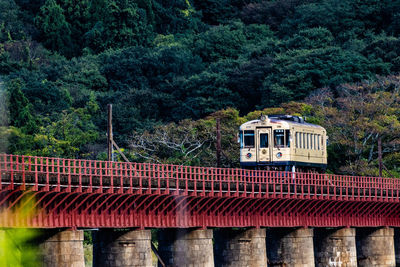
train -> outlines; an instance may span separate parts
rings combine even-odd
[[[284,171],[303,172],[325,172],[327,165],[327,145],[328,137],[325,129],[321,126],[315,124],[307,123],[302,117],[290,115],[261,115],[259,119],[246,122],[239,127],[240,157],[240,167],[246,169],[254,169]]]

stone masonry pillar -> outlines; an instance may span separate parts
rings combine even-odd
[[[201,230],[179,229],[163,229],[158,232],[158,240],[159,242],[158,251],[165,264],[170,267],[191,267],[195,266],[208,267],[214,267],[213,246],[213,232],[211,229]]]
[[[151,240],[151,230],[134,230],[130,231],[124,230],[102,229],[93,233],[93,267],[121,267],[125,266],[148,267],[152,267]]]
[[[317,267],[336,266],[357,267],[357,263],[356,246],[355,236],[356,230],[352,228],[332,229],[320,228],[318,229],[314,229],[314,244],[315,262]]]
[[[313,229],[305,228],[294,229],[292,228],[272,228],[267,231],[267,245],[267,255],[270,267],[281,266],[311,267],[315,266],[314,261],[313,238]]]
[[[39,245],[39,260],[41,261],[41,265],[51,267],[55,266],[60,267],[85,267],[84,259],[83,240],[84,239],[82,230],[74,230],[76,231],[68,230],[62,231],[46,230],[41,238],[41,241]]]
[[[395,260],[394,237],[394,228],[361,228],[356,230],[357,258],[359,267],[390,267],[395,266]]]
[[[267,266],[266,241],[266,229],[242,229],[236,230],[224,228],[214,231],[215,243],[215,265],[223,267],[254,267]]]

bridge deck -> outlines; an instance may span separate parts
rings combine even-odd
[[[297,220],[296,225],[309,224],[300,222],[306,220],[302,216],[323,216],[323,224],[336,225],[325,221],[343,213],[343,218],[336,218],[341,224],[346,224],[344,219],[359,215],[363,225],[367,224],[370,215],[372,224],[383,224],[382,220],[391,224],[400,224],[399,215],[393,208],[398,206],[400,191],[400,181],[396,179],[373,177],[346,176],[326,174],[281,172],[183,166],[140,163],[127,163],[23,156],[0,154],[0,191],[4,196],[0,201],[0,205],[5,205],[8,209],[18,206],[25,196],[34,193],[41,207],[45,207],[46,218],[50,211],[58,215],[60,206],[67,205],[63,217],[78,213],[83,216],[96,216],[92,211],[101,212],[106,205],[108,210],[115,210],[119,213],[130,202],[131,206],[140,205],[142,209],[126,208],[127,216],[139,216],[137,212],[153,214],[148,223],[133,224],[132,226],[148,227],[154,225],[157,220],[152,217],[161,214],[174,217],[183,206],[191,211],[190,216],[230,217],[233,225],[241,225],[240,219],[231,219],[237,216],[251,216],[258,218],[254,225],[268,225],[266,216],[278,216],[283,215],[290,219],[290,226]],[[204,226],[197,217],[190,226]],[[208,226],[221,226],[221,223],[207,223]],[[0,225],[10,225],[9,221],[1,223],[0,217]],[[63,205],[56,205],[57,201],[64,201]],[[83,214],[81,206],[88,207]],[[182,204],[177,202],[179,198],[183,199]],[[71,214],[71,208],[78,206]],[[68,201],[75,203],[67,206]],[[74,194],[80,197],[73,198]]]

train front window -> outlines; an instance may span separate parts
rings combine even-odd
[[[260,136],[260,148],[267,148],[268,146],[268,134],[264,133],[261,133]]]
[[[285,142],[284,134],[285,136],[284,132],[285,134],[284,130],[274,130],[274,143],[275,147],[284,147],[285,145],[284,140]]]
[[[252,130],[245,130],[244,133],[244,147],[254,147],[255,142],[254,141],[254,131]]]
[[[243,148],[243,131],[239,131],[239,138],[238,142],[240,143],[240,148]]]

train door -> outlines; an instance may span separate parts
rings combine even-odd
[[[271,128],[257,128],[257,141],[258,139],[256,152],[257,156],[257,162],[270,162],[271,160],[271,152],[272,146],[271,142],[272,138],[271,132]]]

